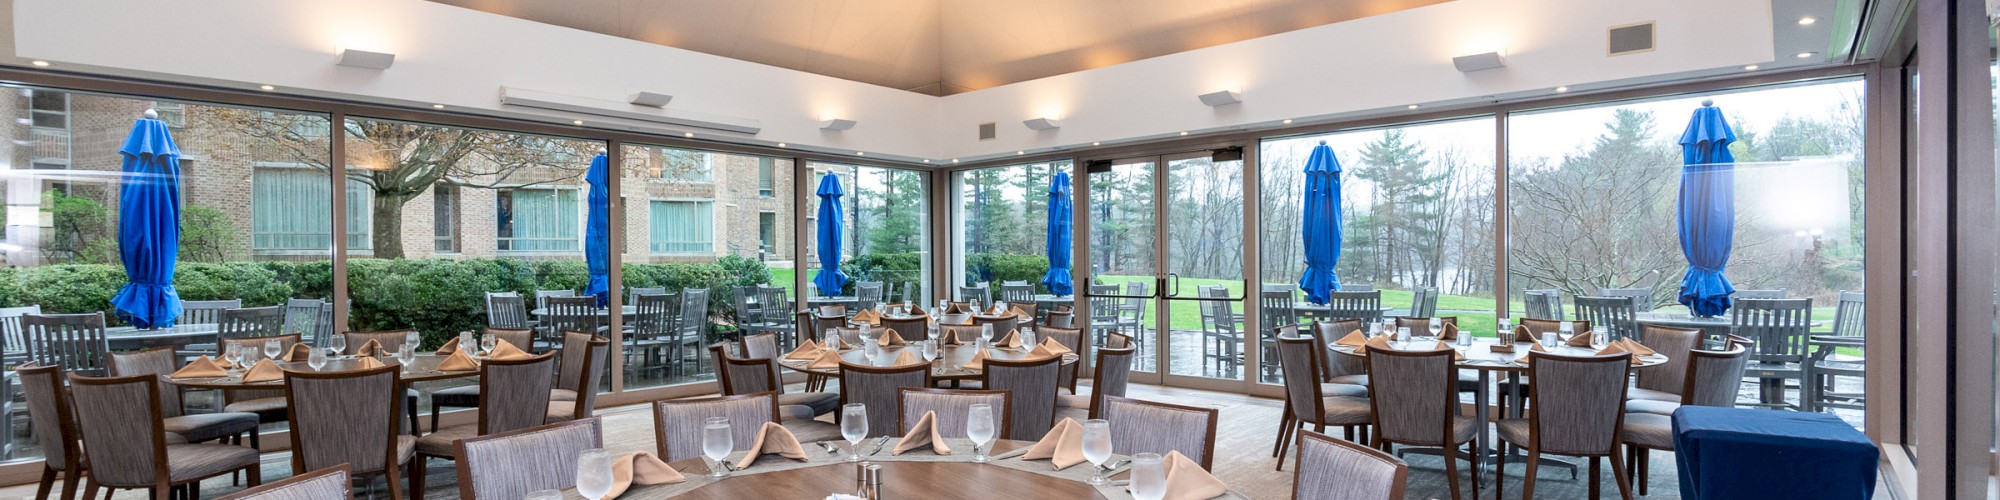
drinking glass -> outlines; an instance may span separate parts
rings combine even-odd
[[[1561,322],[1559,325],[1559,332],[1560,340],[1567,341],[1575,334],[1574,329],[1574,322]]]
[[[865,405],[860,403],[851,403],[843,406],[841,422],[842,437],[850,443],[850,455],[846,461],[857,462],[861,460],[858,450],[859,443],[866,438],[868,431],[867,413]]]
[[[1396,345],[1395,349],[1402,349],[1410,340],[1411,333],[1409,328],[1405,327],[1398,327],[1394,339]]]
[[[461,332],[458,340],[460,350],[465,352],[469,355],[477,352],[478,342],[471,331]],[[406,339],[406,345],[415,343]]]
[[[981,337],[983,340],[990,341],[994,339],[994,330],[991,323],[981,324]]]
[[[939,354],[938,342],[936,338],[932,338],[922,341],[922,355],[927,363],[938,358]]]
[[[282,351],[283,346],[280,340],[276,339],[269,339],[264,342],[262,350],[266,358],[270,358],[275,359]]]
[[[1437,337],[1441,335],[1443,331],[1443,322],[1441,318],[1430,318],[1428,326],[1432,337]]]
[[[908,300],[902,301],[902,307],[901,311],[903,316],[909,316],[914,315],[914,311],[912,308],[912,302]]]
[[[228,342],[225,344],[223,357],[233,368],[240,365],[242,358],[242,345],[234,342]]]
[[[1139,453],[1132,456],[1131,460],[1132,466],[1130,480],[1131,493],[1136,500],[1159,500],[1164,497],[1166,488],[1163,458],[1159,454],[1151,453]]]
[[[406,370],[415,355],[414,351],[415,347],[415,343],[406,343],[399,346],[397,354],[397,360]]]
[[[489,354],[497,345],[497,338],[495,334],[487,333],[488,334],[483,334],[480,340],[481,350],[484,352]]]
[[[344,334],[337,334],[329,336],[329,346],[333,355],[338,356],[345,354],[346,342],[346,338]]]
[[[721,464],[733,450],[734,445],[730,419],[726,417],[711,417],[706,419],[703,429],[703,450],[706,457],[715,462],[711,472],[711,477],[723,477],[727,475],[728,469]]]
[[[969,405],[966,426],[967,437],[975,443],[973,462],[978,463],[984,463],[988,461],[986,446],[995,439],[995,426],[993,410],[990,404],[981,403]]]
[[[875,337],[871,324],[866,323],[859,324],[859,335],[862,340],[871,342]]]
[[[1021,345],[1024,349],[1033,346],[1035,342],[1035,335],[1032,328],[1024,327],[1019,330],[1019,332]]]
[[[599,500],[610,491],[612,480],[612,471],[611,456],[608,450],[598,448],[585,450],[579,455],[576,486],[578,494],[590,500]]]
[[[307,363],[314,371],[319,371],[328,363],[327,355],[324,350],[316,349],[309,351]]]
[[[1093,474],[1088,483],[1094,485],[1101,485],[1106,484],[1106,479],[1102,465],[1108,460],[1112,452],[1109,433],[1109,421],[1102,419],[1092,419],[1084,423],[1084,431],[1082,445],[1082,451],[1085,459],[1092,463],[1094,467]]]

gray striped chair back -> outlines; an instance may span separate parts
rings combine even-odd
[[[155,472],[166,470],[165,436],[161,421],[156,377],[148,375],[111,378],[90,377],[71,375],[70,389],[74,400],[76,425],[84,445],[83,452],[89,459],[91,482],[104,486],[123,487],[153,486],[158,478]]]
[[[1052,339],[1071,351],[1082,356],[1083,350],[1081,346],[1084,333],[1079,329],[1042,326],[1036,329],[1037,336],[1041,338]],[[1065,367],[1060,370],[1058,383],[1060,387],[1074,387],[1082,363],[1077,363]]]
[[[404,344],[409,333],[415,330],[392,330],[390,331],[360,332],[347,332],[345,354],[355,354],[365,344],[370,340],[375,340],[387,352],[394,353]],[[421,345],[416,348],[421,350]]]
[[[1108,396],[1126,396],[1130,371],[1137,348],[1127,346],[1122,348],[1104,347],[1096,349],[1095,376],[1092,383],[1092,400],[1089,415],[1093,418],[1098,418],[1098,411],[1102,406],[1102,399]]]
[[[1295,471],[1293,500],[1386,500],[1403,498],[1409,468],[1405,462],[1385,452],[1315,432],[1300,430],[1298,441],[1298,454]]]
[[[1689,360],[1685,385],[1687,391],[1682,393],[1682,405],[1693,406],[1734,407],[1738,394],[1738,389],[1748,362],[1748,352],[1745,346],[1738,345],[1722,351],[1693,350],[1687,353]]]
[[[1639,328],[1645,345],[1668,358],[1664,364],[1637,369],[1635,387],[1681,395],[1690,361],[1688,354],[1700,344],[1702,336],[1701,330],[1675,328],[1642,324]]]
[[[1011,394],[1006,391],[984,390],[953,390],[907,387],[899,389],[898,415],[900,420],[894,434],[899,435],[907,433],[927,412],[935,412],[937,430],[940,435],[947,438],[967,438],[966,424],[973,404],[991,404],[999,434],[1006,434],[1011,408]]]
[[[1113,396],[1104,398],[1098,418],[1109,421],[1113,453],[1127,455],[1139,453],[1155,453],[1164,455],[1175,450],[1207,469],[1211,468],[1219,413],[1217,409],[1174,405]]]
[[[59,367],[62,371],[88,375],[102,375],[108,347],[103,312],[81,314],[23,315],[20,320],[26,339],[29,359],[37,363]]]
[[[495,434],[542,425],[546,416],[552,388],[555,358],[553,352],[518,360],[487,360],[480,367],[479,435]],[[579,393],[579,405],[586,394]]]
[[[20,380],[36,438],[46,462],[50,468],[60,471],[68,471],[68,465],[81,460],[70,402],[60,368],[51,365],[32,364],[15,367]]]
[[[832,331],[847,330],[846,325],[846,316],[842,315],[827,315],[823,312],[813,316],[811,323],[811,338],[820,339],[824,337],[828,331]],[[858,337],[858,330],[856,334]]]
[[[1330,380],[1334,377],[1367,373],[1361,358],[1354,356],[1331,356],[1331,352],[1324,348],[1317,348],[1314,352],[1318,360],[1324,380]],[[1329,346],[1349,333],[1363,329],[1363,322],[1358,319],[1341,319],[1330,321],[1315,321],[1311,333],[1321,346]]]
[[[991,325],[996,339],[1017,328],[1017,318],[1011,315],[993,316],[987,316],[974,314],[971,318],[972,324],[975,326]]]
[[[534,330],[526,328],[498,328],[490,326],[482,329],[482,335],[490,334],[499,340],[504,340],[522,350],[530,352],[534,349]]]
[[[839,382],[842,405],[859,403],[865,405],[868,416],[868,436],[895,435],[899,425],[899,415],[895,410],[900,404],[899,390],[906,387],[917,388],[930,387],[931,366],[923,364],[880,368],[842,362]],[[991,369],[990,360],[987,368]]]
[[[455,443],[457,473],[461,498],[474,499],[509,499],[524,498],[528,493],[548,489],[561,490],[575,487],[579,457],[584,451],[603,447],[601,420],[594,417],[522,429],[510,432],[464,439]]]
[[[743,337],[741,343],[742,358],[749,359],[764,359],[775,360],[784,354],[781,350],[777,333],[765,333]],[[770,381],[782,380],[781,368],[775,362],[768,364]],[[774,390],[783,393],[783,383],[771,383],[774,387],[765,390]],[[755,392],[762,392],[762,390],[738,392],[736,393]]]
[[[291,462],[293,470],[313,470],[347,464],[352,474],[365,475],[377,473],[395,465],[391,457],[395,455],[404,392],[400,388],[400,369],[394,365],[376,368],[341,372],[287,372],[285,384],[293,450]]]
[[[722,364],[720,375],[722,379],[723,391],[725,395],[749,394],[767,392],[782,393],[782,386],[774,382],[776,363],[770,358],[759,358],[747,359],[730,356],[720,350],[718,345],[716,353]]]
[[[1012,393],[1012,414],[1006,439],[1025,440],[1040,440],[1054,424],[1055,407],[1061,362],[1060,356],[1035,360],[1009,361],[988,359],[984,364],[984,389],[1008,391]]]
[[[1379,438],[1393,442],[1429,446],[1444,446],[1451,436],[1447,429],[1451,426],[1457,403],[1455,387],[1457,378],[1453,365],[1453,351],[1448,349],[1432,351],[1403,351],[1370,349],[1365,359],[1371,387],[1373,415]]]
[[[976,344],[976,340],[981,334],[981,329],[975,326],[953,325],[947,325],[940,326],[940,337],[948,340],[952,340],[958,343],[967,345]]]
[[[1530,385],[1530,417],[1531,433],[1541,452],[1562,455],[1604,455],[1612,452],[1618,440],[1624,411],[1624,401],[1630,355],[1576,357],[1530,352],[1528,372],[1535,383]]]
[[[920,342],[929,338],[929,324],[930,318],[926,315],[918,315],[904,319],[897,319],[885,316],[882,320],[882,329],[896,331],[900,337],[911,342]]]
[[[734,447],[739,450],[746,449],[752,444],[763,423],[778,421],[778,405],[775,393],[761,393],[686,400],[666,400],[653,402],[657,445],[663,461],[671,462],[702,456],[702,433],[706,418],[725,417],[730,419]]]
[[[322,469],[253,487],[221,497],[220,500],[317,500],[335,498],[352,498],[352,493],[350,485],[351,476],[348,466],[342,465]]]
[[[163,417],[174,417],[183,415],[183,409],[179,387],[167,383],[167,377],[178,369],[178,356],[172,346],[134,351],[130,351],[111,354],[107,368],[109,375],[115,377],[125,377],[141,375],[153,375],[157,377],[160,384],[161,410]]]
[[[1278,330],[1278,344],[1277,351],[1286,394],[1295,418],[1308,423],[1320,422],[1324,416],[1317,360],[1313,351],[1320,348],[1316,339],[1296,337],[1296,328],[1283,327]]]
[[[562,338],[561,354],[559,358],[557,378],[554,384],[554,388],[573,390],[579,389],[586,374],[586,364],[602,369],[603,363],[589,363],[587,358],[590,353],[589,343],[596,338],[593,334],[572,331],[561,332]]]

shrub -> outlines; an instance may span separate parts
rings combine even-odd
[[[1006,281],[1025,281],[1035,285],[1038,293],[1049,293],[1039,283],[1048,270],[1047,257],[1042,255],[1020,254],[979,253],[968,255],[963,284],[990,283],[990,291],[995,294],[999,293],[998,283]]]

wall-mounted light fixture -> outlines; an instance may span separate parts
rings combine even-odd
[[[396,55],[389,53],[374,52],[355,49],[344,49],[341,53],[337,64],[342,66],[380,70],[385,70],[392,66]]]
[[[640,91],[628,95],[628,102],[635,105],[658,108],[662,108],[668,104],[672,99],[672,95],[646,91]]]
[[[1060,127],[1060,121],[1052,118],[1041,117],[1023,121],[1024,125],[1033,130],[1041,131],[1052,130]]]
[[[1504,56],[1497,51],[1453,57],[1452,61],[1457,70],[1463,72],[1471,72],[1505,67]]]
[[[849,129],[855,126],[858,122],[850,119],[833,118],[820,121],[819,126],[822,130],[835,131],[841,131]]]
[[[1224,90],[1205,94],[1197,96],[1203,104],[1212,107],[1217,107],[1226,105],[1240,103],[1243,99],[1239,92],[1232,90]]]

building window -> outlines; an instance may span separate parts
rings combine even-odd
[[[460,207],[460,187],[452,184],[439,183],[434,186],[433,193],[435,246],[434,251],[440,253],[460,253],[459,243]]]
[[[661,168],[659,174],[660,179],[673,182],[693,182],[704,183],[713,182],[713,170],[716,154],[710,152],[675,149],[664,149]]]
[[[582,206],[578,189],[539,188],[501,189],[496,196],[496,213],[498,236],[497,249],[501,251],[536,251],[575,252],[581,249]]]
[[[298,209],[298,207],[331,206],[331,196],[327,174],[323,170],[297,165],[270,163],[262,163],[255,167],[252,178],[252,250],[264,252],[307,251],[324,252],[331,249],[332,220],[322,212]],[[352,252],[372,250],[372,190],[362,182],[350,180],[346,183],[347,211],[347,244]]]
[[[759,172],[758,185],[760,197],[769,198],[775,197],[775,184],[776,172],[775,159],[766,157],[759,158]]]
[[[31,126],[40,128],[69,129],[69,95],[63,92],[30,90],[31,116]]]
[[[150,108],[157,112],[158,119],[174,129],[185,127],[186,121],[186,105],[182,103],[163,101],[153,101]]]
[[[69,167],[71,156],[71,139],[69,127],[69,95],[61,92],[25,89],[30,105],[29,116],[30,169],[65,169]]]
[[[766,211],[759,214],[759,233],[761,252],[767,255],[778,251],[776,238],[777,228],[777,216],[775,212]]]
[[[656,200],[651,202],[650,250],[654,253],[685,254],[705,254],[713,252],[713,203],[709,201],[677,200]]]

